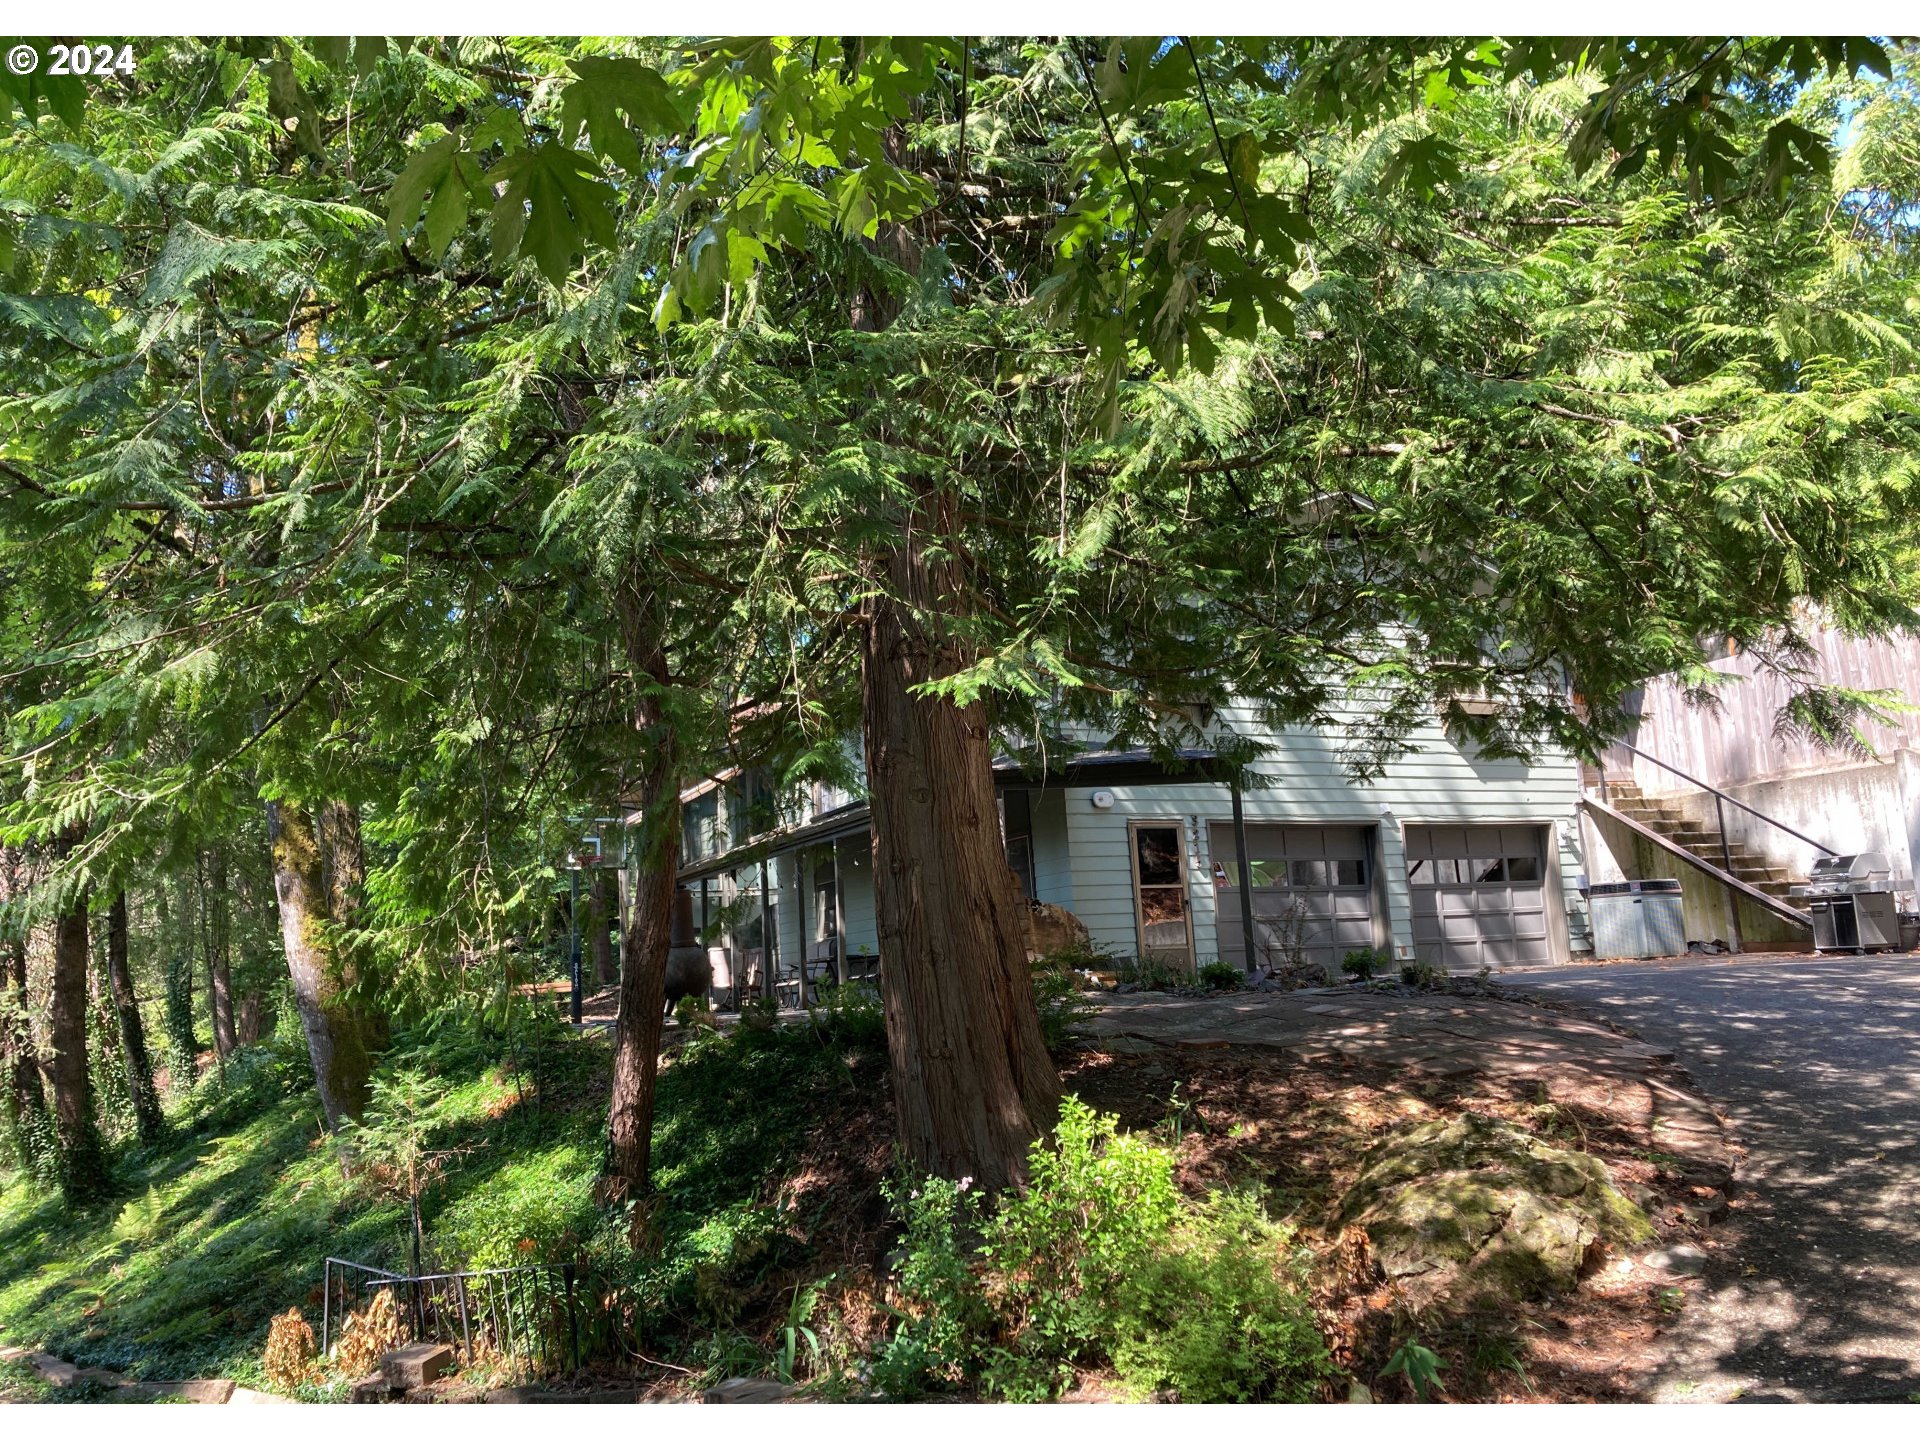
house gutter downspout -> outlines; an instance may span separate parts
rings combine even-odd
[[[1251,871],[1241,790],[1237,776],[1229,781],[1236,852],[1240,910],[1243,930],[1243,949],[1245,969],[1250,975],[1256,968],[1256,949],[1251,888]]]

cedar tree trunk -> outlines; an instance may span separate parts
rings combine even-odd
[[[916,1163],[941,1176],[1000,1187],[1023,1180],[1031,1143],[1054,1125],[1061,1095],[1058,1072],[1043,1043],[1026,954],[1026,925],[1001,840],[986,709],[913,693],[915,686],[956,673],[972,658],[964,641],[941,625],[941,617],[964,614],[964,575],[955,559],[926,554],[925,543],[953,528],[952,496],[928,487],[897,546],[886,556],[882,592],[870,605],[863,654],[863,703],[881,978],[898,1131],[904,1150]],[[862,289],[851,316],[854,329],[883,331],[898,314],[895,298]],[[872,246],[909,272],[919,272],[917,243],[905,226],[883,225]],[[898,161],[905,153],[905,134],[896,126],[885,138],[887,154]]]
[[[914,694],[914,687],[964,668],[966,648],[939,625],[939,615],[956,604],[960,589],[954,561],[929,557],[911,534],[887,559],[886,593],[872,603],[863,655],[864,713],[882,988],[899,1136],[909,1157],[935,1174],[997,1188],[1023,1180],[1029,1147],[1054,1122],[1061,1094],[1058,1073],[1042,1039],[1026,954],[1025,924],[1002,844],[991,767],[991,739],[984,708]]]
[[[224,849],[216,848],[208,853],[204,899],[206,956],[211,1021],[216,1054],[223,1062],[237,1047],[237,1040],[230,968],[230,899],[227,888],[227,866]]]
[[[109,911],[107,937],[107,969],[112,1001],[117,1018],[122,1053],[139,1136],[143,1144],[152,1144],[162,1136],[165,1126],[129,964],[128,947],[128,908],[124,890],[116,894]]]
[[[620,617],[624,645],[640,691],[635,720],[645,754],[638,795],[642,815],[641,854],[633,891],[614,1041],[613,1074],[604,1196],[613,1203],[642,1198],[650,1189],[650,1147],[658,1054],[663,1025],[666,974],[676,885],[680,820],[676,735],[663,701],[670,683],[661,627],[653,599],[629,590],[620,594]]]
[[[259,1042],[266,1029],[266,1015],[263,993],[254,989],[243,996],[240,1003],[236,1030],[236,1036],[239,1046],[251,1046]]]
[[[307,808],[293,801],[269,802],[268,823],[284,949],[327,1129],[336,1131],[345,1119],[360,1117],[377,1049],[384,1037],[381,1020],[344,996],[354,978],[328,929],[338,919],[335,904],[345,897],[357,856],[336,848],[347,835],[357,837],[357,825],[347,826],[331,804],[322,810],[329,823],[318,827]]]
[[[96,1197],[106,1186],[106,1159],[94,1118],[87,1049],[88,969],[88,911],[84,895],[76,896],[55,920],[49,1034],[53,1052],[50,1069],[61,1188],[71,1201]]]
[[[4,1064],[6,1118],[21,1160],[37,1171],[45,1158],[41,1150],[47,1119],[46,1101],[34,1050],[28,1005],[26,943],[21,937],[11,936],[0,941],[0,959],[4,959],[7,970],[0,983],[5,992],[0,998],[0,1064]]]
[[[586,912],[586,922],[591,950],[593,973],[596,983],[603,986],[612,984],[617,978],[611,925],[619,909],[618,877],[611,869],[596,869],[593,874]]]
[[[156,910],[162,952],[169,1081],[170,1091],[178,1096],[190,1093],[197,1083],[197,1038],[194,1025],[193,1004],[194,943],[192,918],[194,911],[192,889],[185,876],[176,876],[174,886],[178,912],[178,927],[168,899],[168,888],[163,885],[156,891]]]

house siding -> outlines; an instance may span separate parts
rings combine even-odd
[[[845,837],[839,842],[838,865],[844,893],[843,914],[847,940],[846,953],[850,955],[878,954],[877,921],[872,871],[871,848],[867,835]]]
[[[1374,833],[1382,939],[1399,959],[1412,957],[1411,899],[1406,876],[1403,827],[1408,824],[1532,824],[1550,828],[1544,847],[1557,896],[1556,960],[1591,948],[1584,899],[1579,888],[1579,769],[1570,757],[1549,754],[1530,763],[1471,756],[1448,739],[1437,721],[1414,736],[1418,748],[1371,783],[1354,784],[1342,767],[1337,736],[1303,726],[1276,735],[1274,751],[1253,768],[1271,783],[1242,795],[1247,824],[1362,825]],[[1231,820],[1231,797],[1225,785],[1197,784],[1109,787],[1116,803],[1104,812],[1091,805],[1093,785],[1063,791],[1074,909],[1096,942],[1125,957],[1138,954],[1138,940],[1128,842],[1130,821],[1178,821],[1183,828],[1196,965],[1242,956],[1221,956],[1217,933],[1217,892],[1212,880],[1208,825]],[[1223,728],[1253,734],[1258,723],[1248,710],[1230,707],[1221,717]],[[1036,837],[1036,870],[1044,850]]]
[[[1034,899],[1071,909],[1075,906],[1075,892],[1068,822],[1068,791],[1055,787],[1032,793],[1030,805],[1032,854],[1033,858]]]
[[[1272,737],[1272,751],[1252,769],[1260,780],[1242,796],[1246,823],[1360,827],[1370,838],[1374,939],[1400,961],[1414,958],[1413,920],[1405,857],[1406,825],[1531,825],[1543,827],[1551,958],[1557,962],[1592,948],[1581,881],[1580,769],[1567,755],[1547,754],[1532,762],[1487,759],[1448,739],[1437,718],[1412,736],[1414,749],[1370,783],[1353,783],[1341,761],[1343,725],[1364,718],[1364,702],[1356,701],[1326,727],[1293,727]],[[1225,785],[1207,782],[1103,786],[1089,777],[1070,786],[1054,784],[1029,792],[1035,899],[1068,907],[1085,924],[1094,943],[1124,958],[1139,951],[1129,825],[1145,820],[1177,824],[1181,832],[1195,964],[1242,963],[1243,953],[1222,954],[1218,905],[1238,901],[1213,881],[1210,826],[1230,824],[1233,798]],[[830,841],[771,856],[781,969],[789,974],[812,939],[812,891],[807,868]],[[878,953],[871,844],[862,833],[843,835],[838,843],[847,954]],[[1221,732],[1258,735],[1263,728],[1251,707],[1235,705],[1217,717]],[[838,794],[807,796],[787,817],[816,819],[823,801],[837,810],[849,797]],[[703,835],[726,827],[725,801],[692,828]],[[1111,809],[1095,809],[1090,796],[1103,787],[1115,796]]]

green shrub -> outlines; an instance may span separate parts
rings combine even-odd
[[[883,1193],[904,1231],[896,1264],[896,1285],[907,1309],[893,1335],[872,1362],[873,1386],[892,1398],[911,1398],[932,1386],[960,1383],[975,1371],[982,1338],[990,1332],[993,1316],[975,1267],[982,1221],[980,1194],[969,1185],[928,1176],[918,1180],[902,1174],[883,1184]]]
[[[1415,961],[1403,964],[1400,968],[1401,983],[1413,988],[1430,988],[1444,981],[1448,972],[1443,968],[1430,965],[1424,962]]]
[[[809,1011],[816,1033],[836,1044],[876,1053],[884,1052],[886,1045],[885,1014],[877,988],[872,982],[851,981],[844,984],[822,985],[817,989],[815,1002]]]
[[[896,1266],[902,1321],[872,1364],[875,1386],[901,1399],[932,1386],[976,1381],[988,1392],[1019,1402],[1052,1398],[1080,1366],[1112,1362],[1130,1388],[1143,1394],[1169,1389],[1190,1400],[1304,1400],[1326,1371],[1325,1358],[1293,1259],[1291,1232],[1269,1220],[1254,1199],[1224,1194],[1195,1207],[1178,1196],[1171,1150],[1117,1131],[1116,1121],[1069,1097],[1051,1142],[1034,1146],[1027,1187],[988,1207],[966,1181],[896,1180],[884,1192],[904,1230]]]
[[[1239,967],[1225,961],[1214,961],[1200,968],[1196,978],[1202,987],[1210,991],[1227,992],[1241,989],[1245,982],[1245,972]]]
[[[492,1169],[484,1183],[449,1201],[433,1219],[429,1242],[442,1262],[464,1268],[502,1267],[573,1258],[569,1244],[594,1222],[592,1188],[598,1155],[590,1142],[548,1147]]]
[[[1032,984],[1044,1042],[1050,1052],[1057,1056],[1068,1050],[1079,1034],[1080,1027],[1093,1010],[1093,1004],[1081,986],[1076,969],[1064,953],[1057,952],[1033,961]]]
[[[749,999],[740,1006],[740,1025],[743,1030],[764,1034],[772,1031],[779,1023],[780,1009],[778,999],[772,995],[760,995]]]
[[[1371,949],[1356,949],[1347,951],[1341,962],[1341,968],[1344,973],[1362,980],[1371,979],[1379,965],[1379,955]]]
[[[1165,991],[1188,988],[1193,982],[1192,973],[1182,968],[1176,968],[1156,959],[1129,957],[1121,962],[1117,972],[1118,981],[1145,990]]]
[[[1112,1355],[1120,1379],[1139,1397],[1169,1390],[1188,1403],[1305,1402],[1330,1369],[1310,1306],[1302,1294],[1304,1277],[1290,1261],[1292,1231],[1270,1220],[1257,1198],[1234,1192],[1218,1192],[1202,1205],[1190,1208],[1164,1246],[1156,1247],[1128,1276],[1117,1297]]]
[[[1179,1205],[1171,1151],[1140,1138],[1117,1133],[1117,1117],[1096,1112],[1070,1096],[1063,1103],[1052,1146],[1036,1144],[1030,1158],[1028,1188],[1009,1197],[991,1223],[981,1253],[995,1272],[991,1291],[1014,1344],[994,1356],[985,1375],[989,1388],[1018,1401],[1048,1398],[1076,1364],[1103,1351],[1117,1290],[1134,1268],[1144,1263],[1170,1230]]]

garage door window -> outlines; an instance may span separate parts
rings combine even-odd
[[[1541,870],[1536,841],[1528,839],[1530,853],[1489,858],[1422,858],[1409,860],[1409,881],[1413,886],[1460,885],[1498,885],[1510,883],[1540,883]]]

